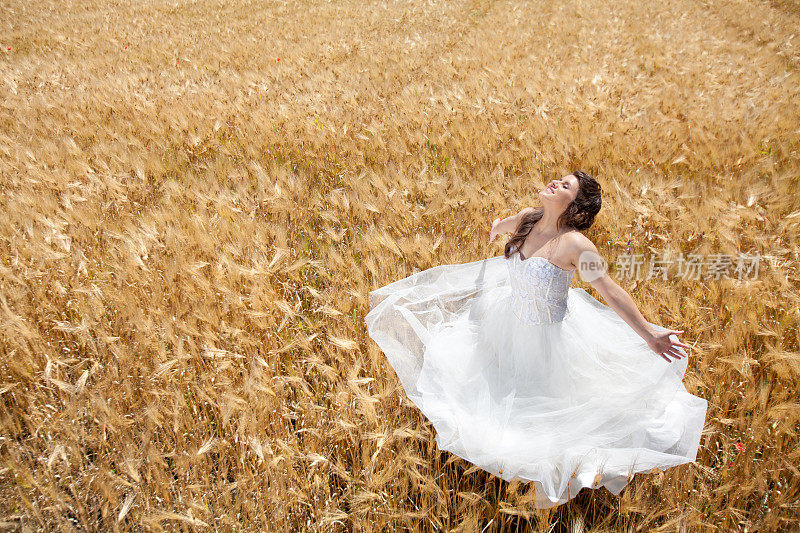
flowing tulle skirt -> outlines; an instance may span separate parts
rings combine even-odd
[[[668,362],[654,352],[613,310],[579,288],[569,288],[566,318],[553,324],[528,324],[520,321],[512,311],[508,264],[503,255],[476,262],[434,267],[370,292],[370,311],[365,318],[370,337],[377,343],[396,372],[408,397],[434,425],[438,446],[508,481],[515,478],[536,483],[538,508],[552,507],[570,500],[582,487],[604,487],[617,495],[637,472],[666,468],[695,461],[708,402],[687,392],[682,382],[688,358]]]

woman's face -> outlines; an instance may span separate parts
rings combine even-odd
[[[558,179],[554,179],[543,189],[539,193],[539,197],[543,203],[549,203],[555,207],[564,208],[574,200],[578,193],[579,183],[577,178],[574,175],[570,174]]]

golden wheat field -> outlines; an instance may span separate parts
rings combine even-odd
[[[5,531],[62,531],[797,531],[800,527],[800,294],[800,5],[797,0],[333,1],[138,0],[133,2],[5,0],[0,4],[0,516]],[[432,266],[474,261],[501,253],[505,238],[487,244],[492,220],[538,204],[537,191],[548,181],[578,168],[603,184],[603,208],[588,235],[609,264],[623,251],[761,255],[757,278],[619,280],[648,320],[680,330],[691,349],[685,387],[710,403],[696,463],[635,477],[617,498],[605,489],[585,490],[566,505],[544,510],[533,508],[530,484],[504,481],[437,447],[433,427],[410,401],[364,324],[369,291]]]

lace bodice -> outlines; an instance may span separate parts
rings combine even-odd
[[[510,283],[513,292],[511,304],[515,314],[521,321],[531,324],[552,323],[561,321],[567,313],[567,297],[574,271],[562,269],[543,257],[532,256],[523,260],[519,253],[515,252],[508,260]]]

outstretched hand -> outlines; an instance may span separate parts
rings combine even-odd
[[[500,222],[501,218],[497,218],[492,222],[492,227],[489,234],[489,244],[491,244],[499,233],[495,231],[496,225]]]
[[[678,347],[689,349],[689,346],[679,341],[671,341],[670,335],[683,333],[683,330],[667,330],[659,332],[655,332],[647,342],[648,346],[667,361],[672,362],[669,356],[679,359],[686,356],[678,351]]]

